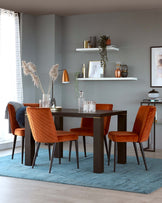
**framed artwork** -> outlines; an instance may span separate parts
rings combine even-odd
[[[162,46],[152,46],[154,47],[150,47],[150,86],[153,87],[162,87]]]
[[[91,78],[98,78],[103,77],[104,73],[104,69],[105,68],[101,67],[101,61],[89,61],[89,68],[88,77]]]

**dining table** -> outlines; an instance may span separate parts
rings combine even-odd
[[[89,118],[93,118],[93,132],[94,136],[93,145],[93,172],[96,173],[103,173],[104,171],[104,117],[109,116],[117,116],[117,130],[120,131],[126,131],[127,129],[127,111],[125,110],[97,110],[94,112],[80,112],[76,109],[64,108],[59,111],[55,111],[50,110],[54,118],[54,122],[57,130],[63,130],[63,118],[66,117],[72,117]],[[35,151],[35,142],[32,135],[27,115],[26,113],[25,118],[25,165],[30,166],[32,165],[32,163]],[[126,148],[126,144],[127,143],[123,142],[122,143],[118,143],[118,151],[117,156],[118,154],[117,162],[121,164],[126,164],[126,156],[127,152]],[[63,157],[63,143],[59,143],[56,148],[55,157]]]

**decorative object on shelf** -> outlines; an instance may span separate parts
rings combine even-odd
[[[124,64],[125,65],[121,65],[121,76],[123,77],[127,77],[128,75],[128,66]]]
[[[85,64],[83,64],[82,69],[83,78],[86,78],[86,69]]]
[[[151,75],[150,86],[153,87],[162,87],[162,46],[154,46],[150,48],[150,77]]]
[[[90,36],[90,42],[91,48],[96,48],[96,36]]]
[[[83,107],[84,99],[83,95],[84,95],[83,91],[81,91],[79,92],[78,105],[78,110],[79,112],[83,112]]]
[[[88,48],[88,40],[84,40],[83,48],[84,46],[84,48]]]
[[[119,78],[120,76],[121,78],[121,69],[120,71],[121,66],[120,62],[116,62],[116,68],[115,73],[115,77]]]
[[[92,48],[91,45],[90,41],[88,41],[88,48]]]
[[[77,78],[83,78],[83,73],[82,72],[80,73],[78,72]]]
[[[107,45],[107,40],[111,37],[104,35],[100,36],[100,37],[98,41],[99,48],[102,48],[98,50],[100,51],[99,52],[101,59],[101,66],[103,66],[104,67],[106,63],[107,59],[108,60],[106,47]]]
[[[22,65],[23,71],[25,75],[29,75],[31,76],[35,86],[40,89],[43,95],[42,95],[42,106],[44,106],[44,100],[46,104],[47,103],[49,102],[49,99],[47,99],[47,96],[43,96],[44,95],[49,95],[52,87],[51,87],[51,79],[52,81],[52,86],[53,86],[54,81],[57,79],[58,75],[58,69],[59,65],[57,64],[52,66],[49,72],[49,76],[50,78],[48,90],[47,94],[45,94],[45,92],[42,86],[41,82],[37,73],[37,70],[35,65],[31,62],[26,63],[25,61],[22,61]]]
[[[152,100],[159,98],[159,92],[154,89],[148,92],[148,97]]]
[[[108,38],[106,42],[106,45],[109,46],[111,45],[111,40],[109,35]]]
[[[101,66],[101,62],[99,61],[89,61],[89,68],[88,77],[91,78],[99,78],[104,76],[104,67]]]

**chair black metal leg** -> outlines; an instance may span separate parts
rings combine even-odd
[[[52,155],[49,169],[49,173],[51,173],[52,166],[53,162],[54,156],[56,145],[56,143],[54,143],[53,146]]]
[[[114,142],[114,173],[116,170],[116,158],[117,146],[117,142]]]
[[[12,160],[14,157],[14,155],[16,143],[17,135],[14,135],[14,140],[12,150]]]
[[[108,165],[110,165],[110,161],[111,151],[111,146],[112,142],[109,138],[109,149],[108,153],[109,151],[108,156]]]
[[[78,149],[78,140],[75,140],[75,144],[76,152],[77,166],[78,170],[79,168],[79,162]]]
[[[71,161],[71,153],[72,145],[72,141],[70,141],[69,148],[69,161]]]
[[[36,151],[34,155],[34,156],[32,164],[32,168],[34,168],[35,163],[38,152],[39,151],[40,143],[38,143]]]
[[[138,165],[140,164],[137,150],[136,143],[134,141],[133,144],[134,148],[137,161]]]
[[[84,153],[85,157],[87,157],[86,152],[86,138],[87,137],[83,136],[83,141]]]
[[[51,160],[51,153],[50,144],[48,144],[49,157],[49,160]]]
[[[12,160],[14,158],[14,154],[16,143],[17,136],[15,135],[14,134],[14,139],[12,152]]]
[[[24,150],[24,138],[26,137],[22,136],[22,153],[21,160],[21,164],[23,164],[23,160]]]
[[[104,141],[106,150],[107,156],[108,159],[108,154],[109,154],[107,142],[106,136],[104,136]]]
[[[145,157],[142,143],[139,143],[140,148],[143,159],[146,171],[147,170],[148,170]]]

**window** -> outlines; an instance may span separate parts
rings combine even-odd
[[[7,139],[11,137],[12,136],[7,135],[8,133],[8,120],[4,119],[5,111],[8,102],[11,101],[16,101],[22,103],[23,101],[22,75],[21,70],[20,44],[19,20],[19,18],[18,14],[12,11],[1,9],[0,10],[0,71],[1,75],[0,80],[0,121],[1,125],[0,132],[0,142]]]

